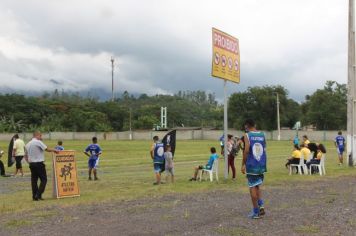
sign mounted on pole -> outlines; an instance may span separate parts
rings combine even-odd
[[[70,151],[65,150],[53,155],[53,176],[54,174],[53,183],[53,193],[55,198],[72,197],[79,196],[79,188],[78,184],[77,171],[75,157],[75,151]]]
[[[212,41],[213,49],[212,72],[212,76],[238,83],[240,82],[240,58],[239,43],[238,39],[217,29],[212,28]]]

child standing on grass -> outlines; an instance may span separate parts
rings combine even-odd
[[[91,174],[93,171],[94,176],[94,180],[98,180],[97,173],[97,169],[99,161],[99,157],[102,153],[102,151],[100,147],[97,143],[97,137],[93,137],[92,140],[92,144],[88,145],[84,152],[84,154],[88,156],[89,157],[88,162],[88,166],[89,170],[88,173],[89,175],[88,180],[92,180]]]
[[[171,147],[170,145],[166,145],[166,150],[164,154],[165,162],[166,180],[167,184],[168,183],[169,175],[171,175],[171,182],[174,183],[174,171],[173,156],[171,151]]]
[[[266,162],[267,158],[266,153],[266,142],[264,133],[256,130],[255,123],[253,120],[249,119],[245,121],[245,127],[248,132],[245,135],[245,148],[242,163],[241,172],[246,175],[248,181],[248,185],[250,189],[250,193],[253,206],[253,210],[248,216],[252,219],[257,219],[261,216],[265,214],[264,203],[262,199],[260,186],[263,182],[264,178],[264,173],[267,171],[266,166]]]
[[[345,139],[342,135],[342,133],[343,132],[339,131],[337,136],[336,136],[335,140],[334,140],[337,152],[338,153],[339,165],[343,165],[343,153],[345,149]]]
[[[57,143],[57,147],[56,145],[54,149],[59,151],[63,151],[64,149],[63,145],[62,147],[63,143],[60,139]]]

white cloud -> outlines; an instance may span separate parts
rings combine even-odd
[[[20,85],[26,85],[26,89],[35,89],[52,90],[56,88],[77,90],[100,89],[110,91],[111,79],[110,58],[113,54],[117,60],[118,66],[114,72],[118,91],[127,90],[131,93],[171,93],[180,90],[191,90],[200,89],[214,92],[222,97],[222,81],[210,78],[211,54],[211,27],[216,27],[239,38],[240,42],[242,76],[240,86],[230,86],[230,92],[256,85],[273,85],[280,84],[286,87],[294,98],[299,100],[316,89],[323,86],[325,81],[331,79],[346,84],[347,42],[347,1],[333,0],[296,1],[276,0],[265,1],[257,0],[226,0],[217,2],[210,0],[173,0],[169,1],[159,0],[143,1],[115,0],[75,1],[3,0],[0,4],[0,19],[2,23],[0,30],[0,86],[15,89]],[[297,85],[307,83],[306,87]]]

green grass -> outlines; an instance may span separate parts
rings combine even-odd
[[[19,219],[21,220],[12,220],[8,221],[5,225],[5,227],[12,229],[16,229],[16,228],[32,225],[36,222],[34,222],[30,220],[23,220]]]
[[[0,181],[6,181],[11,185],[12,193],[0,194],[0,212],[5,213],[27,211],[36,208],[41,208],[45,209],[59,207],[64,208],[74,205],[87,204],[144,198],[150,198],[173,193],[190,194],[188,193],[222,189],[230,191],[248,191],[245,178],[240,172],[241,158],[240,153],[236,161],[236,165],[238,174],[237,181],[224,180],[224,160],[219,160],[220,182],[189,182],[194,166],[206,163],[209,156],[209,147],[214,146],[220,150],[218,141],[178,141],[175,159],[175,165],[176,183],[157,186],[153,186],[154,178],[152,163],[149,153],[151,141],[100,141],[103,152],[100,162],[99,175],[100,181],[87,181],[87,159],[81,151],[90,143],[83,141],[64,141],[64,147],[68,150],[77,150],[76,154],[78,170],[80,191],[81,196],[76,198],[52,199],[51,164],[51,154],[46,153],[46,163],[49,180],[44,197],[46,201],[32,203],[30,181],[25,183],[9,178],[0,178]],[[289,176],[284,166],[286,158],[290,155],[292,148],[291,143],[286,141],[269,141],[268,146],[268,172],[265,179],[265,185],[272,186],[282,186],[285,182],[316,181],[322,178],[332,178],[345,175],[355,175],[355,168],[339,167],[337,163],[336,150],[331,142],[327,142],[327,155],[326,166],[327,176],[303,176],[295,175]],[[24,164],[25,175],[30,176],[28,165]],[[44,141],[50,147],[56,146],[54,141]],[[7,143],[0,142],[0,148],[7,149]],[[6,169],[8,174],[14,171],[14,167]],[[182,218],[189,218],[189,212],[186,213]],[[3,162],[7,161],[4,155]]]

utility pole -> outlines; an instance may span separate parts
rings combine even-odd
[[[355,102],[355,27],[354,4],[354,0],[349,0],[349,4],[348,37],[348,83],[347,106],[347,155],[346,159],[349,166],[353,166],[356,149],[355,144]]]
[[[279,99],[279,95],[280,94],[276,93],[277,99],[277,119],[278,135],[278,141],[280,141],[281,137],[280,121],[279,105],[280,104]]]
[[[114,57],[111,57],[112,72],[112,94],[111,101],[114,101],[114,60],[115,62]]]
[[[129,114],[129,131],[130,131],[129,135],[129,139],[132,140],[132,109],[130,105]]]

